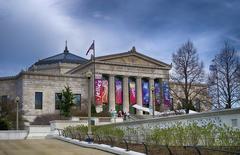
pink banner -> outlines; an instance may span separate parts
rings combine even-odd
[[[136,104],[136,95],[135,82],[134,83],[133,81],[129,83],[130,91],[130,104]]]
[[[102,83],[103,92],[102,93],[102,102],[104,103],[108,103],[108,80],[103,80]]]
[[[103,92],[102,84],[102,79],[95,79],[95,104],[97,105],[101,105],[102,103],[102,90]]]
[[[117,79],[116,78],[115,85],[115,90],[116,100],[116,104],[122,104],[123,100],[122,93],[123,95],[122,85],[122,81]]]

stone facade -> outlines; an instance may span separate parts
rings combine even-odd
[[[64,74],[69,71],[78,66],[78,64],[61,63],[53,63],[55,64],[50,64],[40,65],[36,66],[36,65],[31,66],[28,70],[33,72],[44,73],[53,74],[51,73],[60,74]]]
[[[57,113],[60,111],[55,109],[55,93],[61,93],[65,86],[70,86],[73,94],[81,94],[81,103],[82,101],[81,108],[86,110],[86,103],[88,95],[87,93],[88,91],[87,78],[81,76],[65,75],[59,75],[47,74],[31,72],[22,72],[17,76],[10,79],[0,79],[0,89],[1,87],[0,96],[8,95],[9,99],[14,100],[18,96],[20,97],[22,105],[22,109],[24,112],[26,118],[31,121],[37,116],[39,115],[53,113]],[[42,109],[35,109],[35,92],[43,92],[43,98]]]
[[[211,110],[210,98],[208,95],[208,88],[206,84],[193,84],[190,90],[190,95],[189,99],[192,100],[193,105],[197,111],[204,111]],[[180,98],[184,98],[184,93],[182,87],[182,85],[178,83],[172,82],[170,82],[171,94],[173,106],[174,109],[177,109],[182,106],[181,103]]]
[[[79,57],[68,52],[67,46],[64,53],[38,61],[27,70],[29,71],[23,71],[17,75],[12,77],[0,78],[0,96],[7,95],[13,100],[17,96],[21,98],[22,108],[26,117],[31,121],[38,115],[53,113],[59,113],[55,108],[55,94],[61,92],[67,84],[70,86],[74,94],[81,94],[81,108],[86,110],[88,97],[91,96],[93,102],[93,91],[89,94],[89,89],[94,90],[93,77],[91,77],[90,83],[86,76],[86,72],[94,72],[94,68],[96,74],[100,74],[108,80],[109,99],[108,97],[108,111],[115,110],[116,106],[115,99],[115,78],[121,78],[123,85],[123,99],[122,108],[124,112],[129,112],[131,107],[129,100],[129,80],[131,79],[135,81],[136,85],[136,98],[137,104],[143,106],[142,99],[143,98],[142,91],[142,81],[146,79],[149,83],[149,88],[154,87],[154,83],[157,79],[160,83],[169,80],[169,70],[171,69],[171,65],[165,63],[152,58],[137,52],[134,47],[129,51],[127,52],[104,56],[96,57],[95,62],[91,59],[86,61],[86,59]],[[35,92],[42,92],[42,109],[35,109]],[[149,106],[153,106],[153,96],[151,92]],[[143,115],[143,111],[136,111],[136,114]],[[164,110],[161,106],[159,110]]]

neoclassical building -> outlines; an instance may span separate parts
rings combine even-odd
[[[19,95],[22,109],[26,118],[31,121],[37,116],[39,115],[59,112],[59,100],[61,93],[65,86],[69,85],[75,96],[75,104],[82,110],[86,110],[89,96],[93,102],[94,87],[95,85],[100,86],[101,89],[94,88],[99,91],[101,98],[96,99],[96,107],[100,107],[104,105],[104,110],[112,111],[113,110],[122,110],[126,112],[134,113],[140,115],[144,113],[132,107],[135,104],[145,107],[151,107],[155,105],[155,109],[162,111],[170,106],[164,106],[166,100],[171,100],[168,92],[169,70],[171,69],[171,65],[160,61],[140,53],[134,47],[129,51],[121,53],[96,57],[95,62],[92,58],[89,60],[70,53],[66,45],[64,52],[38,61],[31,66],[25,71],[21,71],[18,75],[9,77],[0,77],[0,92],[1,102],[5,102],[8,100],[13,100]],[[94,82],[93,77],[92,75],[90,81],[86,75],[89,72],[93,73],[95,69],[96,77]]]

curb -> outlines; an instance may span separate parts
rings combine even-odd
[[[133,151],[125,151],[127,150],[122,148],[116,147],[112,147],[108,145],[104,144],[89,143],[84,141],[80,141],[75,139],[68,138],[61,136],[55,136],[57,135],[51,137],[53,138],[67,142],[73,144],[83,147],[91,148],[100,150],[111,153],[118,155],[145,155],[145,154]]]

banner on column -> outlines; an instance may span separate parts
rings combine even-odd
[[[161,101],[161,97],[160,92],[161,94],[160,88],[161,90],[160,86],[161,87],[159,82],[156,82],[154,86],[155,88],[155,104],[160,104],[161,103],[160,99]]]
[[[97,105],[101,105],[102,103],[102,89],[103,91],[102,86],[102,79],[95,79],[95,104]]]
[[[130,89],[130,104],[133,104],[131,105],[136,104],[136,86],[135,82],[131,81],[129,84],[129,89],[130,87],[129,91]]]
[[[167,81],[164,81],[163,84],[163,91],[164,105],[166,107],[170,107],[171,105],[170,98],[169,85]]]
[[[118,79],[116,79],[115,84],[115,88],[116,102],[115,100],[116,104],[122,104],[123,100],[122,93],[123,95],[122,82],[122,81]]]
[[[108,103],[108,80],[103,80],[102,83],[103,92],[102,93],[102,103]]]
[[[143,81],[142,85],[143,103],[144,105],[148,105],[150,100],[150,95],[149,82],[145,81]]]

